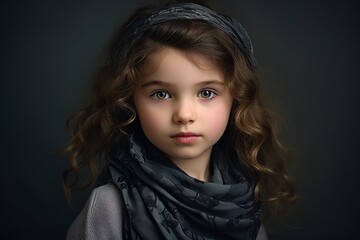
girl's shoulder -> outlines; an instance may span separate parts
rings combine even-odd
[[[113,183],[108,183],[94,189],[89,197],[85,206],[70,227],[67,234],[67,240],[76,239],[84,239],[88,240],[97,239],[122,239],[123,212],[123,201],[120,192]]]

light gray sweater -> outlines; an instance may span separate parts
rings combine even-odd
[[[124,207],[120,191],[111,183],[95,188],[92,192],[85,206],[70,227],[67,234],[67,240],[122,240],[123,212],[124,214],[123,207]],[[268,239],[265,231],[262,225],[261,226],[256,240],[266,240]]]
[[[108,184],[95,188],[92,192],[86,204],[69,229],[67,235],[67,240],[118,240],[122,240],[122,218],[123,220],[122,212],[123,202],[119,191],[114,184],[108,183]]]

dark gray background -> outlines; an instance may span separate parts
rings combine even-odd
[[[281,116],[282,138],[294,157],[287,170],[296,178],[301,198],[290,223],[299,229],[283,228],[276,234],[271,235],[271,239],[359,239],[358,221],[359,207],[359,157],[357,152],[359,147],[359,41],[359,8],[355,1],[277,1],[255,0],[233,1],[227,0],[218,4],[228,13],[234,16],[245,26],[253,41],[260,68],[264,90],[268,104]],[[0,6],[1,30],[1,148],[1,239],[64,239],[67,228],[77,213],[67,206],[62,190],[60,175],[66,164],[64,157],[55,154],[69,141],[64,127],[67,116],[85,104],[89,87],[88,81],[96,64],[98,56],[114,30],[134,9],[147,1],[29,1],[14,1],[2,1]],[[76,210],[80,209],[90,192],[74,194]]]

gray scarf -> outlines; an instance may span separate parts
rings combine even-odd
[[[242,174],[236,157],[224,154],[218,146],[214,146],[211,158],[212,164],[212,179],[208,182],[203,182],[189,176],[175,165],[162,153],[148,141],[143,134],[132,135],[127,143],[118,145],[110,160],[110,170],[112,179],[121,192],[124,200],[126,210],[124,227],[124,239],[147,239],[151,240],[168,239],[256,239],[260,225],[261,203],[254,199],[254,183],[248,181],[246,177]]]

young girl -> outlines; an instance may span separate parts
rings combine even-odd
[[[293,200],[295,196],[292,183],[283,172],[284,150],[275,135],[273,123],[259,96],[259,84],[256,72],[256,63],[251,42],[243,27],[234,19],[218,13],[203,5],[193,3],[175,2],[156,8],[143,8],[138,10],[125,24],[116,35],[108,51],[106,60],[97,75],[90,104],[71,118],[68,123],[72,138],[71,144],[67,148],[71,167],[63,173],[65,192],[69,198],[71,190],[88,187],[98,179],[101,186],[94,189],[86,205],[68,231],[67,239],[267,239],[260,220],[264,215],[277,214],[281,206]],[[90,169],[90,180],[84,183],[80,178],[80,171],[84,166]],[[105,159],[102,173],[98,178],[98,164],[101,159]]]

